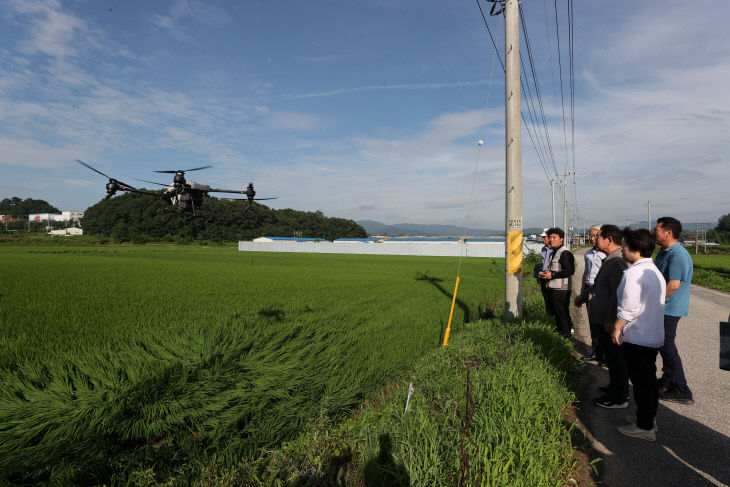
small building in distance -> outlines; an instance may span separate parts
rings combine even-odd
[[[84,231],[80,228],[72,227],[63,229],[55,230],[48,231],[48,235],[55,236],[63,236],[82,235]]]
[[[84,215],[84,212],[68,211],[63,211],[59,214],[51,213],[37,213],[29,214],[28,221],[77,221],[82,219]]]

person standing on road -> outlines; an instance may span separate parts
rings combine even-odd
[[[622,245],[623,235],[620,229],[614,225],[606,224],[601,227],[596,240],[598,247],[606,256],[595,278],[593,285],[584,289],[575,300],[575,305],[579,307],[584,303],[590,303],[588,310],[589,322],[591,330],[596,329],[600,346],[604,353],[609,373],[609,384],[600,388],[602,395],[592,401],[595,406],[610,409],[622,409],[628,407],[628,373],[621,348],[611,342],[610,334],[613,330],[613,326],[616,320],[618,303],[617,290],[628,264],[622,257]]]
[[[540,277],[547,281],[548,296],[553,308],[557,331],[564,337],[569,338],[573,329],[573,325],[569,310],[572,285],[572,276],[575,270],[573,255],[563,244],[565,234],[561,228],[549,228],[547,232],[549,243],[552,250],[546,271],[540,272]]]
[[[595,278],[598,273],[606,254],[598,248],[597,240],[601,227],[600,225],[593,225],[589,231],[589,237],[592,247],[584,254],[584,272],[582,278],[581,295],[594,284]],[[599,340],[600,333],[603,328],[603,323],[594,323],[590,321],[591,347],[591,353],[583,358],[583,360],[594,360],[600,363],[604,362],[605,357],[600,345]],[[590,316],[590,309],[591,305],[590,301],[580,301],[586,303],[588,315]],[[575,298],[575,305],[579,306],[580,295]]]
[[[664,344],[664,320],[666,284],[662,274],[651,259],[656,244],[653,235],[646,229],[632,230],[625,228],[622,248],[624,259],[631,265],[624,273],[617,291],[618,299],[618,311],[611,335],[612,343],[621,347],[632,384],[637,408],[636,421],[617,428],[624,435],[655,442],[656,429],[655,418],[658,405],[658,384],[656,378],[656,359],[659,348]]]
[[[550,246],[547,231],[550,230],[546,227],[540,235],[542,239],[543,245],[540,253],[542,261],[541,269],[537,270],[536,277],[538,279],[545,304],[546,311],[551,317],[554,313],[547,286],[548,281],[540,277],[540,273],[547,270],[552,250]]]
[[[681,359],[675,342],[678,323],[681,317],[688,315],[690,298],[690,290],[693,273],[693,264],[690,254],[679,242],[683,225],[676,219],[671,217],[663,217],[657,219],[655,230],[656,241],[663,249],[657,254],[655,264],[665,278],[666,284],[666,300],[664,322],[665,342],[659,350],[663,363],[663,375],[659,380],[660,394],[659,399],[686,404],[694,404],[693,395],[687,384]]]

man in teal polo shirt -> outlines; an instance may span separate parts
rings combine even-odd
[[[693,395],[687,384],[681,360],[675,342],[677,327],[680,318],[688,315],[690,298],[690,289],[693,272],[693,263],[688,251],[678,242],[682,229],[681,223],[677,219],[670,217],[657,218],[655,230],[656,239],[662,250],[657,254],[655,264],[666,280],[666,295],[664,317],[665,340],[663,346],[659,350],[663,363],[663,374],[659,382],[660,388],[659,399],[686,404],[693,404]]]

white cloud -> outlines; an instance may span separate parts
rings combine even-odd
[[[317,130],[323,126],[323,121],[321,117],[311,115],[304,113],[282,112],[275,112],[270,114],[270,121],[273,128],[277,130],[289,130],[299,132],[311,132]]]

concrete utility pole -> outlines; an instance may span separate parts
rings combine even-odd
[[[699,254],[698,253],[699,243],[699,225],[700,224],[696,223],[695,242],[695,255]]]
[[[648,212],[648,229],[651,233],[652,230],[651,223],[651,202],[649,201],[647,202]]]
[[[551,199],[552,205],[552,227],[554,228],[556,225],[555,203],[554,185],[555,181],[551,179],[550,183],[551,185],[552,201]]]
[[[505,319],[519,318],[522,314],[522,252],[523,238],[522,215],[522,178],[521,155],[521,109],[519,39],[519,0],[506,0],[504,4],[505,10],[505,99],[506,125],[506,264],[505,287]]]
[[[570,249],[570,239],[568,233],[568,228],[567,205],[567,190],[566,186],[567,178],[567,164],[564,171],[563,188],[563,230],[566,235],[564,243],[567,248]]]

